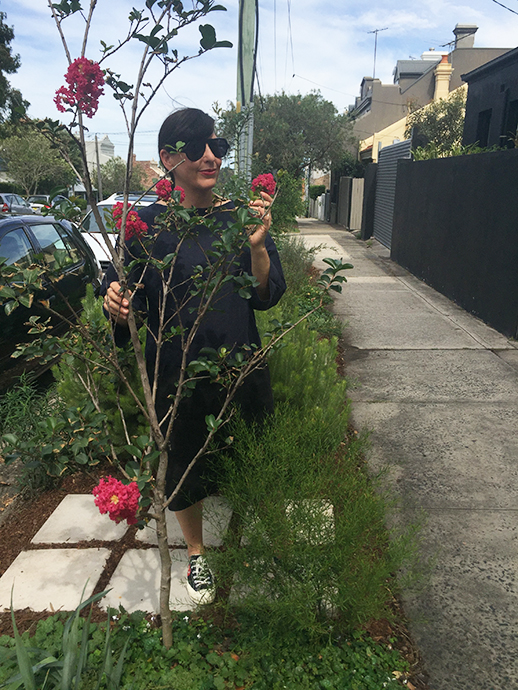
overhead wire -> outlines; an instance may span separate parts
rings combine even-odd
[[[517,15],[518,15],[518,12],[508,7],[497,0],[491,0],[494,2],[498,5]]]

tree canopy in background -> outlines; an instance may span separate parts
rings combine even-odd
[[[301,177],[308,168],[329,168],[342,158],[347,149],[347,144],[351,142],[352,124],[348,116],[339,114],[333,103],[324,99],[318,91],[305,95],[289,95],[283,92],[276,95],[257,98],[254,107],[254,138],[252,174],[281,170],[285,170],[295,177]],[[232,107],[224,111],[218,111],[218,130],[221,135],[227,137],[234,146],[247,114],[238,114]]]
[[[0,142],[0,154],[6,166],[7,172],[10,178],[23,189],[25,194],[30,195],[40,191],[44,193],[57,186],[72,184],[77,178],[70,167],[62,158],[56,149],[52,148],[48,140],[42,135],[29,130],[21,135],[11,136]]]
[[[124,184],[126,172],[126,163],[121,157],[117,156],[112,158],[100,166],[103,195],[105,198],[117,192],[121,192],[124,188]],[[130,189],[134,191],[143,191],[144,175],[138,166],[134,166],[132,173],[130,184]]]
[[[11,122],[15,122],[25,115],[29,103],[23,99],[19,90],[13,88],[10,84],[5,75],[15,73],[20,66],[20,59],[19,55],[13,54],[10,44],[14,37],[14,33],[13,28],[5,25],[6,14],[0,11],[0,123]]]
[[[458,89],[447,98],[436,101],[409,114],[405,131],[405,137],[412,138],[414,148],[430,145],[439,151],[446,152],[461,146],[463,133],[466,96],[464,89]]]

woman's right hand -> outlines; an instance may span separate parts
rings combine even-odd
[[[111,317],[118,325],[127,326],[127,322],[129,311],[129,302],[125,295],[131,295],[131,293],[127,293],[123,294],[119,283],[115,281],[109,284],[106,294],[104,298],[104,307]]]

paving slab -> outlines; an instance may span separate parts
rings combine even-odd
[[[93,495],[89,494],[67,495],[30,542],[37,544],[46,543],[77,543],[83,541],[99,540],[104,541],[118,541],[123,537],[129,527],[125,521],[118,524],[111,520],[107,514],[101,514],[95,505]]]
[[[354,384],[348,393],[351,400],[361,402],[401,401],[428,402],[514,402],[518,407],[518,357],[515,370],[504,357],[487,350],[439,350],[370,350],[346,352],[346,376]],[[518,355],[518,350],[510,353]]]
[[[348,299],[350,293],[345,292],[335,300],[333,311],[340,318],[347,322],[347,327],[344,332],[344,337],[348,345],[362,349],[482,349],[482,345],[462,328],[453,326],[448,319],[440,314],[423,306],[413,295],[404,292],[388,291],[372,291],[369,301],[364,295],[358,304]],[[366,310],[364,305],[370,301],[376,307]],[[412,313],[411,320],[408,313]]]
[[[122,605],[126,611],[133,612],[138,610],[153,613],[159,613],[160,560],[158,550],[154,548],[128,550],[123,556],[112,577],[108,586],[112,590],[101,600],[100,605],[105,608],[109,607],[116,608]],[[186,549],[175,549],[170,551],[172,556],[172,566],[171,571],[172,577],[170,605],[173,610],[180,611],[194,610],[195,606],[189,596],[185,586],[188,558]]]
[[[423,653],[431,681],[431,690],[444,689],[495,690],[499,688],[518,688],[518,611],[516,604],[518,593],[516,574],[518,567],[518,531],[516,511],[501,511],[488,509],[475,511],[465,510],[442,511],[431,514],[422,532],[424,552],[436,555],[430,571],[425,577],[424,586],[418,590],[406,589],[403,596],[405,612],[411,621],[410,629],[417,644]]]
[[[216,547],[222,545],[222,539],[229,522],[231,515],[231,508],[223,498],[215,496],[211,496],[204,500],[203,509],[204,513],[203,536],[205,546],[212,547]],[[168,536],[168,542],[170,546],[185,546],[185,542],[178,521],[173,512],[168,510],[166,513],[166,517]],[[155,523],[153,519],[143,530],[138,530],[136,536],[137,540],[147,544],[157,544],[156,529]]]
[[[402,507],[415,507],[423,509],[515,509],[518,505],[518,435],[509,431],[518,428],[518,406],[514,403],[457,403],[453,404],[433,403],[371,403],[355,402],[352,408],[352,421],[357,429],[370,429],[371,448],[369,452],[369,464],[376,472],[388,467],[389,472],[390,490],[401,498]]]
[[[0,579],[0,610],[9,609],[11,599],[11,590],[14,585],[13,596],[13,605],[15,610],[29,608],[35,611],[72,611],[79,605],[82,591],[85,586],[83,601],[90,596],[103,570],[110,551],[104,548],[78,549],[62,548],[64,549],[52,549],[30,550],[20,553]]]
[[[514,349],[510,350],[498,350],[494,353],[511,367],[516,371],[518,371],[518,349]]]

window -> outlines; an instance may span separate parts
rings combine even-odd
[[[0,256],[7,259],[7,265],[18,264],[22,269],[27,267],[33,262],[33,249],[26,234],[22,228],[17,228],[3,236],[0,242]]]
[[[36,224],[30,226],[42,249],[46,261],[52,269],[55,267],[57,257],[59,257],[59,263],[63,266],[70,266],[80,262],[80,257],[76,247],[72,243],[70,239],[65,232],[60,226],[49,223],[47,224]]]
[[[488,146],[489,132],[492,114],[492,109],[490,109],[479,112],[478,118],[476,139],[480,147],[484,147]]]
[[[508,148],[514,148],[516,144],[514,140],[516,136],[518,127],[518,100],[514,100],[509,102],[507,110],[507,115],[504,127],[503,136],[503,145]]]

